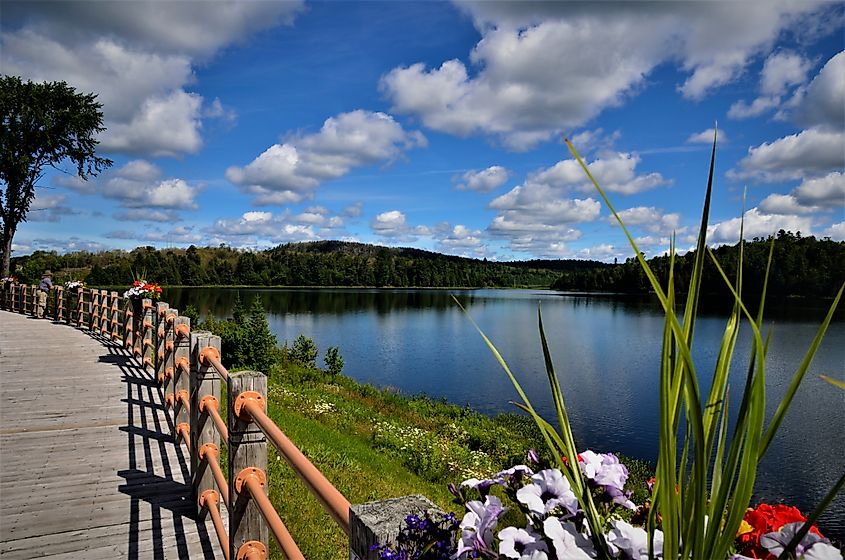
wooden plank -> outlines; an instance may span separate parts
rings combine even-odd
[[[196,521],[194,504],[190,498],[188,455],[174,446],[170,434],[172,422],[164,411],[162,394],[151,374],[144,371],[120,344],[98,334],[0,310],[0,554],[5,558],[210,558],[221,557],[211,522]]]

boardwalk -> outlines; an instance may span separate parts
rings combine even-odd
[[[211,524],[193,521],[194,506],[189,499],[187,453],[174,445],[159,386],[120,347],[73,328],[0,310],[0,554],[5,560],[39,558],[110,559],[215,558],[216,542]]]

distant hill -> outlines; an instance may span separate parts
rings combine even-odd
[[[316,241],[283,244],[263,251],[240,250],[227,247],[189,247],[185,249],[160,249],[141,247],[129,252],[115,251],[92,253],[81,252],[64,255],[42,252],[12,259],[12,265],[23,282],[37,281],[45,268],[53,269],[57,282],[68,278],[83,279],[91,285],[119,285],[131,283],[135,274],[143,275],[145,279],[167,285],[335,286],[412,287],[549,287],[565,271],[585,270],[610,266],[596,261],[564,260],[539,260],[499,262],[448,255],[414,248],[398,248],[343,241]]]

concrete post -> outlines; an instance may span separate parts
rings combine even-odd
[[[391,543],[395,544],[399,531],[408,515],[414,514],[418,515],[426,511],[441,516],[444,512],[424,496],[420,495],[413,495],[356,505],[350,508],[350,536],[349,547],[351,560],[379,560],[379,554],[371,549],[372,545]]]

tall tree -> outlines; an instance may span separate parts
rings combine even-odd
[[[95,156],[95,149],[98,143],[96,135],[104,130],[102,105],[96,101],[96,95],[78,93],[64,82],[35,83],[12,76],[1,76],[0,81],[0,179],[3,189],[0,199],[0,217],[2,221],[0,237],[3,260],[2,268],[4,276],[8,276],[12,243],[18,224],[25,220],[35,193],[35,187],[42,177],[45,165],[60,169],[60,165],[68,159],[76,169],[76,174],[83,179],[93,176],[112,165],[112,160]]]

